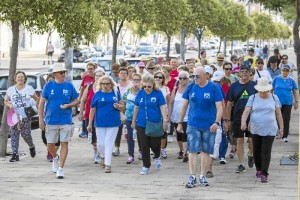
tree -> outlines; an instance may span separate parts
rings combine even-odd
[[[286,14],[285,11],[294,9],[292,13],[294,13],[287,19],[293,19],[293,16],[297,16],[294,19],[293,29],[294,45],[294,50],[296,54],[297,61],[296,61],[298,77],[298,86],[300,83],[300,38],[299,34],[300,18],[300,0],[251,0],[251,2],[258,2],[262,4],[263,4],[266,9],[274,10],[280,12],[282,12]],[[287,17],[287,14],[282,16]]]
[[[99,12],[99,16],[105,20],[108,24],[113,38],[112,61],[114,63],[116,62],[116,58],[117,42],[119,35],[125,22],[126,21],[130,22],[135,21],[142,22],[146,24],[152,17],[152,13],[151,8],[152,0],[126,0],[128,1],[120,0],[101,0],[103,1],[98,1],[96,7]]]
[[[256,28],[256,30],[254,34],[255,39],[261,39],[265,40],[269,39],[276,38],[276,32],[277,30],[275,25],[270,16],[264,13],[253,12],[250,16],[254,23]]]
[[[172,36],[179,32],[180,28],[181,29],[185,14],[188,10],[187,3],[183,0],[165,0],[163,1],[159,0],[155,0],[154,2],[154,6],[155,10],[154,17],[151,28],[154,31],[159,31],[164,33],[167,37],[167,52],[166,56],[167,60],[169,58],[171,37]]]
[[[12,42],[10,54],[9,74],[8,81],[8,88],[14,84],[14,74],[16,73],[18,52],[19,37],[19,33],[20,27],[24,27],[34,32],[40,33],[47,29],[47,25],[49,13],[49,10],[47,9],[50,5],[48,0],[22,0],[18,1],[4,0],[0,0],[0,11],[1,9],[0,21],[6,21],[10,22],[11,27],[12,31]],[[6,121],[7,119],[6,114],[9,109],[5,106],[3,116],[1,121],[0,138],[0,156],[2,157],[6,155],[7,146],[8,128]]]

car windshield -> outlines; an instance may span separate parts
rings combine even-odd
[[[128,64],[131,66],[135,66],[141,61],[139,60],[127,60]]]
[[[139,51],[149,52],[153,52],[154,50],[154,48],[152,47],[141,47],[140,46]]]
[[[82,80],[81,75],[82,77],[82,74],[86,71],[84,69],[78,68],[73,68],[73,80]]]
[[[104,69],[105,71],[109,71],[111,69],[112,61],[110,60],[98,60],[98,65]]]
[[[121,50],[117,49],[116,54],[117,55],[123,55],[123,50]],[[108,51],[106,55],[112,55],[112,49]]]

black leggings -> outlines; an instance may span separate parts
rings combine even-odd
[[[282,105],[281,112],[282,112],[282,116],[284,125],[284,129],[283,138],[287,138],[289,134],[289,129],[291,114],[292,106],[290,105]]]
[[[253,150],[254,161],[255,163],[256,169],[257,171],[261,171],[263,175],[268,175],[268,171],[270,163],[272,146],[275,136],[260,136],[256,134],[252,134]]]

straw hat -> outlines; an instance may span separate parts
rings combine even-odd
[[[64,71],[66,71],[68,70],[64,68],[64,66],[60,64],[57,64],[53,66],[53,70],[52,73]]]

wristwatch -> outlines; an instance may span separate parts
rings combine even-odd
[[[183,122],[178,122],[178,124],[183,124]]]
[[[221,124],[218,122],[213,122],[219,126]]]

